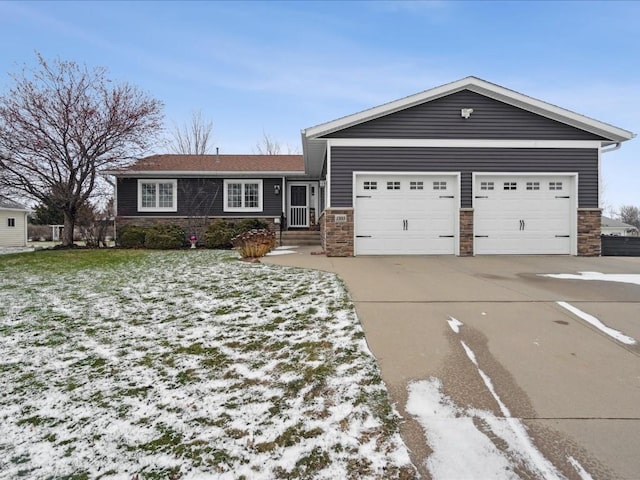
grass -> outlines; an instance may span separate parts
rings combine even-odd
[[[398,432],[399,422],[366,344],[352,305],[340,280],[327,273],[239,262],[233,252],[197,251],[159,252],[116,250],[41,251],[0,257],[0,371],[4,383],[0,397],[0,479],[23,478],[185,479],[206,476],[223,479],[415,478],[415,472]]]

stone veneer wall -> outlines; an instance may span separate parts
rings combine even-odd
[[[331,208],[325,210],[321,218],[321,236],[323,243],[323,247],[327,256],[332,257],[345,257],[354,255],[354,213],[353,208]],[[346,222],[336,222],[336,215],[346,215]]]
[[[577,213],[578,217],[577,224],[578,235],[577,244],[577,252],[578,256],[601,256],[601,219],[602,209],[579,208]]]
[[[460,256],[474,256],[474,212],[473,208],[460,208]]]

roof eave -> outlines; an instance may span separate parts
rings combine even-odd
[[[188,176],[205,177],[227,177],[250,176],[273,177],[278,177],[292,175],[304,175],[305,171],[301,170],[283,171],[174,171],[170,170],[160,171],[133,171],[103,171],[102,174],[111,175],[118,177],[147,177],[160,176],[164,177],[169,176],[177,176],[184,177]]]

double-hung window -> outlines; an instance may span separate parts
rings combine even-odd
[[[257,212],[262,211],[263,185],[262,180],[224,180],[224,212]]]
[[[138,179],[138,211],[145,212],[173,212],[177,211],[177,180]]]

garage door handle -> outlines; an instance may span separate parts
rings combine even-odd
[[[439,196],[439,198],[456,198],[452,195],[450,196]]]
[[[356,238],[372,238],[372,236],[370,235],[356,235]]]
[[[556,238],[570,238],[570,235],[555,235]]]
[[[356,198],[371,198],[371,196],[359,195],[357,195]]]
[[[474,235],[475,238],[489,238],[489,235]]]
[[[566,199],[572,198],[569,196],[555,196],[555,198]]]
[[[440,238],[453,238],[456,236],[452,235],[439,235]]]
[[[485,198],[486,199],[490,197],[487,196],[475,196],[476,199],[481,199]]]

